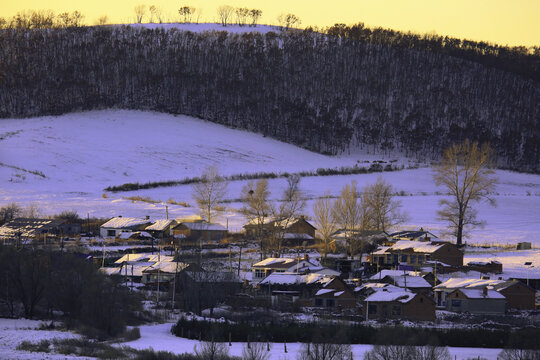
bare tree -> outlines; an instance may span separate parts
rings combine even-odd
[[[134,10],[137,24],[138,23],[142,23],[143,19],[146,14],[146,5],[141,4],[136,6],[135,5]]]
[[[195,345],[194,350],[196,357],[202,360],[222,360],[228,358],[228,354],[229,350],[226,344],[218,342],[213,341],[208,341],[202,342],[199,346]]]
[[[290,14],[280,14],[278,17],[278,23],[282,29],[287,30],[288,30],[292,27],[293,27],[297,26],[301,24],[301,22],[300,18],[293,14],[289,13]]]
[[[194,17],[194,21],[197,25],[199,23],[202,15],[203,9],[200,7],[195,9]]]
[[[252,9],[249,11],[249,15],[251,19],[251,26],[255,27],[257,24],[259,19],[262,15],[262,10],[256,9]]]
[[[368,352],[364,354],[364,360],[404,360],[408,359],[423,360],[450,360],[452,359],[447,348],[445,347],[437,347],[429,345],[420,347],[396,345],[374,345],[374,347]]]
[[[352,351],[350,345],[346,344],[326,343],[311,343],[303,344],[297,357],[298,360],[352,360],[353,358]]]
[[[196,10],[194,7],[188,6],[182,6],[184,7],[180,7],[180,8],[178,11],[180,15],[183,19],[182,22],[185,23],[190,23],[192,18]]]
[[[254,183],[253,181],[249,181],[247,185],[242,188],[241,198],[245,205],[240,210],[240,211],[250,223],[256,226],[256,237],[260,245],[261,259],[263,258],[264,250],[263,242],[264,240],[264,227],[267,219],[273,211],[273,205],[269,200],[270,192],[268,188],[268,183],[267,179],[261,179]]]
[[[271,352],[269,352],[267,347],[264,343],[258,342],[254,342],[247,345],[246,343],[242,349],[242,360],[269,360]]]
[[[17,217],[18,217],[22,214],[23,210],[19,205],[14,202],[11,202],[1,208],[0,209],[0,225],[1,225],[10,221]]]
[[[251,11],[247,8],[240,8],[240,7],[235,9],[236,19],[237,19],[237,23],[239,26],[243,26],[246,25],[247,19],[249,15],[249,11]]]
[[[358,248],[357,238],[356,233],[362,225],[362,208],[359,200],[356,186],[356,182],[353,181],[350,185],[346,185],[342,190],[340,196],[335,200],[332,213],[335,223],[339,225],[345,232],[346,241],[349,248],[349,252],[352,257],[355,254]]]
[[[31,203],[22,211],[21,215],[22,217],[31,218],[39,218],[40,214],[40,210],[36,203]]]
[[[150,22],[154,22],[154,17],[160,24],[163,23],[163,17],[162,12],[163,14],[161,7],[155,5],[151,5],[149,9],[151,15],[150,20]]]
[[[540,351],[538,350],[513,349],[505,349],[498,355],[498,359],[505,360],[540,360]]]
[[[401,205],[399,201],[394,199],[392,185],[387,183],[380,175],[375,183],[365,187],[363,199],[363,203],[370,218],[370,229],[384,231],[404,221],[405,217],[400,211]]]
[[[225,5],[218,7],[217,11],[218,15],[218,17],[222,25],[223,26],[227,26],[230,22],[232,16],[234,12],[234,8],[232,6],[228,5]]]
[[[222,210],[217,206],[224,198],[227,193],[227,188],[228,184],[225,179],[220,176],[216,167],[214,166],[206,168],[201,177],[201,180],[193,185],[193,196],[199,208],[203,218],[205,220],[210,224],[217,212]]]
[[[299,186],[301,178],[299,175],[296,174],[287,176],[287,186],[285,190],[281,201],[279,207],[274,208],[274,212],[272,215],[274,222],[274,245],[279,253],[281,252],[282,242],[288,227],[294,222],[304,208],[306,203]]]
[[[100,25],[102,26],[107,24],[109,20],[107,15],[102,15],[104,16],[100,16],[95,22],[96,25]]]
[[[332,212],[333,206],[333,202],[331,199],[329,194],[327,194],[320,198],[315,202],[313,206],[314,220],[317,227],[317,230],[319,233],[323,242],[323,257],[326,259],[328,251],[328,244],[332,234],[337,230],[336,226]]]
[[[495,189],[496,179],[492,176],[493,171],[490,167],[492,159],[492,152],[488,143],[480,146],[475,142],[471,143],[467,140],[460,144],[454,144],[444,151],[442,161],[435,167],[433,176],[437,186],[443,186],[450,197],[439,201],[442,207],[438,212],[439,219],[448,222],[450,233],[455,236],[457,245],[461,245],[467,228],[483,224],[477,218],[477,212],[471,205],[482,200],[487,200],[494,206],[496,201],[488,196]]]

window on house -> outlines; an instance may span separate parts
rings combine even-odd
[[[386,263],[388,264],[392,263],[392,254],[387,254],[386,257]]]
[[[412,264],[416,264],[417,262],[417,255],[411,255],[410,258],[410,263]]]
[[[401,315],[401,306],[399,305],[393,305],[392,308],[392,315]]]
[[[368,313],[371,314],[377,314],[377,305],[375,304],[369,304],[368,307]]]
[[[116,234],[115,230],[107,230],[107,236],[115,236]]]
[[[333,299],[326,299],[326,307],[334,307],[335,305],[335,300]]]
[[[407,263],[408,261],[408,255],[403,255],[402,253],[401,260],[401,261]]]
[[[460,300],[452,299],[451,304],[452,307],[461,307],[461,305],[462,301]]]
[[[322,307],[323,305],[323,299],[319,298],[316,298],[315,301],[315,306],[318,307]]]
[[[256,269],[255,272],[255,277],[258,278],[265,278],[265,271],[261,269]]]
[[[424,256],[422,255],[418,255],[418,264],[422,264],[424,261]]]
[[[393,257],[393,263],[396,264],[399,262],[398,258],[398,254],[394,254]]]

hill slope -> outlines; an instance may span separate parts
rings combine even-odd
[[[382,151],[402,151],[413,156],[438,156],[448,144],[466,139],[492,142],[501,165],[522,170],[540,170],[540,84],[537,79],[538,57],[526,55],[516,58],[523,60],[532,76],[526,77],[505,67],[505,53],[487,58],[486,64],[457,55],[468,48],[470,42],[461,41],[455,56],[430,48],[454,49],[448,39],[427,40],[375,29],[358,29],[349,38],[305,31],[229,34],[225,32],[201,33],[134,27],[104,27],[75,29],[1,30],[0,45],[6,55],[1,71],[6,75],[0,82],[0,117],[36,116],[115,107],[191,115],[225,125],[257,132],[318,152],[337,154],[361,146]],[[487,46],[477,51],[493,51]]]
[[[151,181],[177,179],[199,175],[206,166],[216,164],[222,174],[250,173],[262,171],[293,172],[338,166],[369,165],[370,160],[397,160],[393,158],[358,153],[339,157],[321,155],[259,135],[225,127],[189,117],[146,112],[110,110],[77,113],[54,117],[2,120],[2,131],[0,135],[0,206],[12,200],[24,206],[33,204],[45,215],[58,213],[64,210],[75,210],[82,216],[141,216],[149,215],[153,218],[164,218],[166,204],[172,217],[193,215],[197,212],[196,208],[164,203],[171,198],[179,202],[194,203],[189,185],[119,193],[109,193],[107,198],[102,197],[104,187],[132,181]],[[537,215],[540,204],[540,176],[502,171],[496,171],[499,182],[494,196],[500,206],[494,208],[482,203],[479,207],[479,217],[487,221],[486,227],[472,232],[471,242],[514,243],[518,241],[532,241],[540,245],[540,226]],[[308,201],[305,213],[311,216],[313,200],[327,193],[336,196],[345,184],[356,180],[360,189],[376,180],[379,175],[392,184],[409,218],[403,227],[424,227],[440,235],[445,225],[436,219],[436,212],[442,189],[437,189],[433,182],[430,167],[398,171],[360,175],[304,177],[300,185]],[[229,209],[218,221],[234,230],[240,230],[245,221],[236,211],[241,205],[237,200],[246,181],[232,181],[228,188],[227,205]],[[280,199],[285,183],[284,179],[269,180],[272,200]],[[122,197],[139,196],[152,198],[158,203],[134,202]],[[408,165],[407,159],[398,159],[397,163]]]

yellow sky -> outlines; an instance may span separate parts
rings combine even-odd
[[[302,19],[302,26],[312,25],[327,26],[338,22],[349,24],[362,22],[370,26],[381,26],[406,31],[408,30],[421,33],[430,32],[475,40],[481,40],[511,45],[540,45],[540,0],[384,0],[188,0],[184,1],[158,0],[49,0],[0,0],[0,17],[9,17],[22,10],[51,9],[56,12],[79,10],[85,15],[85,22],[90,25],[100,16],[107,15],[111,22],[118,23],[133,22],[134,14],[133,8],[139,4],[160,6],[167,18],[171,21],[178,20],[177,9],[182,5],[188,5],[202,9],[201,22],[216,22],[216,8],[221,5],[241,6],[263,10],[262,23],[276,23],[277,16],[281,13],[294,13]]]

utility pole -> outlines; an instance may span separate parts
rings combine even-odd
[[[169,219],[168,212],[168,205],[166,205],[166,219],[168,220]]]

